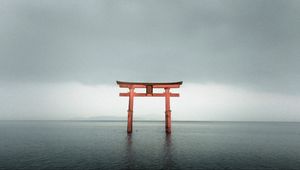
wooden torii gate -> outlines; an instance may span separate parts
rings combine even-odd
[[[127,82],[117,81],[117,85],[118,84],[120,88],[128,88],[130,92],[124,93],[120,93],[119,96],[129,96],[128,113],[127,127],[127,131],[128,133],[132,133],[133,112],[134,96],[139,97],[165,97],[165,127],[166,133],[171,133],[171,118],[170,101],[170,97],[179,97],[179,93],[171,93],[170,90],[172,88],[179,88],[181,84],[182,86],[183,81],[175,82],[162,83],[144,82]],[[135,87],[136,88],[145,88],[147,92],[143,93],[138,93],[134,92]],[[166,91],[163,93],[153,93],[153,88],[162,88]]]

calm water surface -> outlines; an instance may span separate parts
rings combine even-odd
[[[127,135],[126,130],[126,122],[122,122],[50,121],[0,121],[0,169],[248,169],[300,169],[300,123],[260,123],[238,122],[173,122],[172,127],[173,133],[167,136],[164,132],[164,122],[134,122],[134,131],[132,135]]]

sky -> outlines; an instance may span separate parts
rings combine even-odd
[[[182,87],[174,91],[181,93],[181,98],[171,98],[172,120],[234,121],[300,121],[300,30],[300,0],[162,0],[83,0],[79,1],[63,0],[0,0],[0,120],[33,120],[90,119],[126,119],[128,98],[119,97],[117,93],[127,91],[117,87],[115,80],[132,81],[184,81]],[[134,119],[153,120],[164,120],[164,98],[135,98]]]

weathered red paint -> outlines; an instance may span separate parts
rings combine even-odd
[[[165,97],[165,129],[166,133],[171,133],[171,116],[170,101],[170,97],[179,97],[179,93],[171,93],[170,90],[172,88],[179,88],[181,84],[182,86],[183,81],[177,82],[162,83],[140,82],[127,82],[117,81],[117,85],[118,84],[120,88],[126,88],[130,89],[128,93],[120,93],[119,96],[129,96],[128,113],[127,131],[128,133],[132,133],[133,116],[133,112],[134,96],[139,97]],[[164,88],[166,92],[162,93],[153,93],[153,88]],[[146,89],[146,93],[135,93],[134,90],[136,88],[144,88]]]

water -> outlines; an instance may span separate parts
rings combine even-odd
[[[172,122],[172,135],[165,135],[164,130],[164,122],[134,122],[134,130],[132,135],[126,135],[126,122],[66,121],[0,121],[0,169],[115,169],[248,169],[300,169],[300,123],[267,123],[233,122]]]

